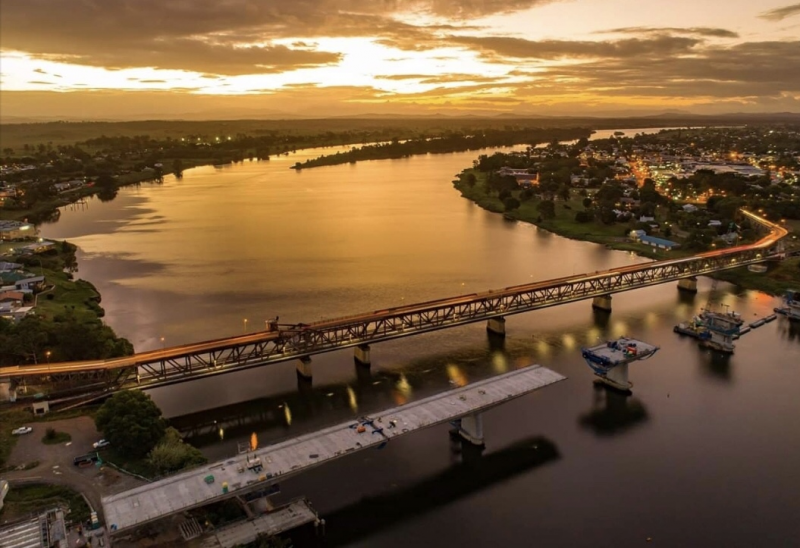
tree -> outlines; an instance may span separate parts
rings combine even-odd
[[[184,169],[182,161],[180,158],[175,158],[173,162],[173,170],[175,177],[179,179],[183,177],[183,171]]]
[[[583,207],[586,209],[589,209],[592,205],[593,202],[591,198],[587,197],[582,200]]]
[[[503,200],[505,211],[511,211],[519,208],[521,204],[519,200],[518,200],[512,196],[508,196]]]
[[[144,456],[152,450],[165,434],[166,424],[159,409],[148,395],[140,391],[131,390],[116,393],[104,403],[95,416],[95,424],[109,442],[123,455],[139,458]]]
[[[151,465],[161,474],[165,474],[208,462],[205,456],[196,448],[183,442],[179,433],[175,428],[167,428],[166,432],[162,440],[153,449],[148,455],[148,459]]]
[[[555,217],[555,205],[553,201],[549,200],[545,200],[537,204],[536,208],[540,213],[542,218],[547,219],[551,219]]]

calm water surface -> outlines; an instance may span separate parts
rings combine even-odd
[[[650,538],[659,546],[800,546],[800,433],[795,422],[800,415],[800,328],[780,319],[742,337],[733,356],[725,359],[673,334],[672,326],[694,314],[708,300],[727,304],[750,320],[770,313],[777,300],[722,284],[712,293],[710,280],[702,279],[697,297],[680,296],[673,283],[614,296],[611,316],[593,313],[587,301],[508,318],[506,341],[489,338],[482,323],[372,346],[372,371],[355,368],[350,350],[314,357],[314,385],[298,384],[292,362],[151,391],[159,406],[212,458],[227,457],[255,430],[262,444],[399,404],[529,364],[544,364],[570,379],[494,410],[485,415],[486,448],[481,456],[451,443],[443,426],[392,441],[384,450],[359,453],[281,484],[284,498],[306,494],[328,522],[329,545],[352,546],[640,546]],[[474,160],[476,152],[361,163],[295,172],[288,167],[321,151],[306,151],[265,162],[188,170],[183,179],[122,189],[115,200],[65,208],[58,223],[42,227],[44,236],[69,239],[79,245],[80,276],[92,281],[102,293],[107,322],[142,350],[263,329],[265,320],[279,315],[282,322],[303,322],[640,262],[646,259],[553,235],[481,210],[452,189],[452,177]],[[621,334],[634,336],[662,346],[655,358],[631,366],[634,393],[630,398],[596,388],[578,349]]]

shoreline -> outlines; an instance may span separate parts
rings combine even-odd
[[[599,227],[596,222],[580,224],[581,230],[575,230],[576,224],[562,219],[544,220],[534,207],[535,200],[522,204],[520,208],[510,211],[505,211],[504,205],[499,199],[484,192],[482,188],[482,175],[470,168],[462,171],[453,182],[454,188],[460,192],[461,197],[488,211],[502,215],[505,220],[524,222],[564,238],[602,245],[609,249],[632,252],[639,256],[655,260],[673,259],[691,256],[693,252],[682,250],[665,251],[643,244],[631,242],[622,233],[629,230],[621,224]],[[754,273],[742,268],[717,272],[707,277],[736,285],[745,289],[759,291],[772,296],[780,297],[788,290],[800,284],[800,258],[791,258],[778,263],[768,262],[768,273]],[[565,209],[572,214],[577,210],[573,200],[569,202],[557,202],[557,211],[561,212]],[[478,182],[471,186],[466,183],[464,176],[469,173],[475,173],[478,177]]]

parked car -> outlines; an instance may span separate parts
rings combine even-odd
[[[95,449],[100,449],[106,447],[110,445],[110,442],[105,439],[102,439],[98,441],[92,444]]]
[[[81,467],[84,467],[92,465],[100,459],[96,454],[88,454],[84,455],[74,458],[74,465]]]
[[[12,430],[12,435],[20,435],[27,434],[32,432],[32,427],[27,426],[23,426]]]

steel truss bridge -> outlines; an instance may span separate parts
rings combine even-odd
[[[285,326],[272,325],[272,330],[139,353],[129,357],[92,361],[29,365],[0,368],[0,382],[10,382],[14,386],[24,382],[33,384],[45,382],[112,388],[149,388],[299,358],[298,372],[310,377],[310,355],[357,346],[355,358],[369,364],[369,344],[489,320],[489,327],[501,325],[505,316],[592,298],[602,298],[616,293],[694,277],[762,262],[777,256],[776,246],[788,232],[784,228],[744,210],[744,214],[768,233],[756,243],[701,254],[680,259],[658,261],[511,287],[381,310],[308,324]]]

